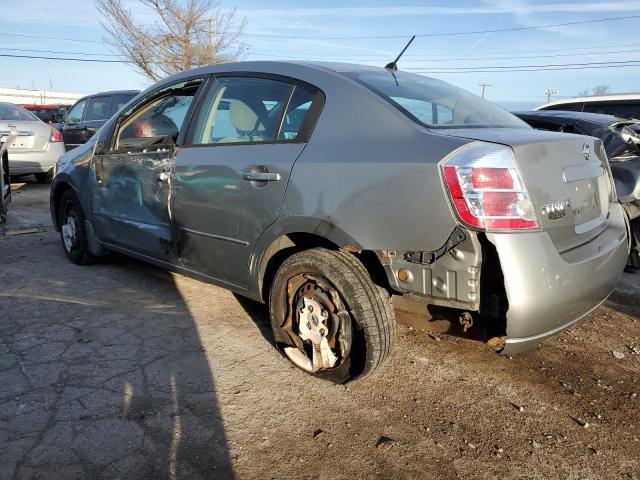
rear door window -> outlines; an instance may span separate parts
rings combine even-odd
[[[295,141],[300,133],[303,129],[305,124],[311,117],[310,109],[314,102],[315,94],[304,88],[296,86],[288,106],[287,111],[283,120],[281,130],[278,139],[282,141]]]
[[[111,108],[111,113],[112,115],[116,113],[130,101],[135,95],[133,94],[115,94],[113,96]]]
[[[322,106],[322,94],[312,88],[277,79],[244,77],[222,77],[215,80],[205,100],[198,118],[192,144],[209,145],[276,142],[293,142],[302,140],[301,133],[305,133],[304,142],[310,132]]]
[[[99,97],[94,97],[90,99],[88,105],[84,120],[89,121],[105,120],[110,117],[111,97],[109,96],[103,96]]]
[[[274,141],[283,112],[292,93],[293,85],[285,82],[263,78],[239,77],[223,77],[216,79],[206,98],[198,120],[196,131],[192,143],[197,144],[224,144],[265,142]]]

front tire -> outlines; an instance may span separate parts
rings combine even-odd
[[[82,210],[76,197],[72,191],[68,190],[62,196],[58,206],[59,210],[60,235],[64,252],[71,262],[80,265],[92,263],[96,258],[90,253],[84,223],[84,216]]]
[[[371,374],[384,364],[390,355],[395,335],[395,317],[388,292],[375,284],[362,264],[355,256],[346,252],[315,248],[291,255],[277,271],[270,290],[269,307],[271,323],[276,345],[295,365],[313,375],[337,383],[343,383],[357,378],[361,379]]]

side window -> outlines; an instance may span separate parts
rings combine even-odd
[[[590,102],[585,104],[584,111],[614,115],[627,118],[640,118],[640,105],[636,103],[602,102]]]
[[[422,122],[430,125],[434,124],[433,113],[433,103],[427,101],[402,97],[390,97],[398,104],[417,118]]]
[[[94,97],[90,99],[88,105],[84,120],[86,121],[105,120],[110,117],[111,96],[104,96],[102,97]]]
[[[86,100],[82,100],[75,105],[69,112],[66,119],[67,123],[73,124],[74,123],[78,123],[82,121],[84,110],[87,102]]]
[[[120,120],[120,127],[116,137],[115,149],[143,147],[159,143],[175,143],[199,84],[200,80],[196,82],[184,83],[166,90],[152,100],[145,103],[135,105],[124,112]]]
[[[396,102],[420,120],[420,121],[429,125],[445,125],[453,121],[453,110],[435,102],[403,97],[390,97]]]
[[[436,106],[437,120],[436,124],[441,125],[448,124],[453,122],[453,111],[450,109],[439,104]]]
[[[286,113],[283,121],[281,130],[278,139],[282,141],[291,141],[295,140],[300,132],[311,107],[315,95],[303,88],[296,86],[292,96]]]
[[[115,94],[112,99],[111,112],[112,115],[116,113],[133,98],[134,95],[128,94]]]
[[[225,144],[274,141],[285,106],[291,94],[292,85],[288,83],[269,79],[244,77],[223,77],[216,80],[208,93],[199,116],[192,144]]]

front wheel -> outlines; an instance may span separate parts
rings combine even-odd
[[[90,253],[84,223],[84,216],[82,210],[76,197],[71,190],[67,190],[62,196],[58,206],[59,210],[60,234],[64,251],[67,256],[73,263],[81,265],[91,263],[95,257]]]
[[[338,383],[369,376],[389,358],[395,335],[395,318],[388,291],[374,284],[362,263],[354,256],[346,252],[315,248],[292,255],[282,265],[277,272],[272,284],[269,297],[269,307],[271,323],[277,347],[298,367],[316,376]]]

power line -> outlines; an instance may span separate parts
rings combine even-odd
[[[597,46],[568,48],[523,50],[515,51],[491,51],[473,55],[472,58],[484,58],[483,55],[512,55],[532,53],[567,52],[587,50],[614,48],[639,47],[640,43],[629,43],[625,44],[603,45]],[[360,54],[357,59],[372,59],[384,60],[389,57],[378,54],[374,55]],[[285,55],[262,52],[249,52],[251,54],[282,58]],[[454,52],[450,53],[433,55],[437,58],[446,57],[445,60],[452,55],[460,55],[466,52]],[[418,57],[422,54],[415,54],[407,53],[405,57]],[[331,56],[330,59],[350,59],[340,56]],[[297,56],[288,56],[288,58],[295,58],[306,59],[310,57],[305,57]],[[605,53],[607,52],[593,52],[593,54]],[[348,55],[348,57],[354,57],[354,55]],[[572,54],[566,54],[569,56]]]
[[[431,37],[454,36],[495,33],[532,30],[557,27],[598,23],[640,18],[640,14],[631,16],[613,17],[597,19],[532,26],[482,30],[433,33],[427,33],[415,34],[416,37]],[[290,36],[280,35],[262,34],[242,33],[241,36],[247,36],[263,38],[286,39],[296,39],[294,40],[307,39],[341,40],[358,39],[390,39],[409,38],[412,34],[394,35],[364,36]]]
[[[630,60],[632,61],[610,62],[594,62],[579,64],[557,64],[513,66],[485,67],[480,66],[472,67],[441,67],[441,69],[428,69],[424,68],[420,69],[416,68],[411,70],[415,73],[486,73],[512,72],[541,71],[570,70],[608,68],[614,68],[640,66],[640,60]],[[84,62],[107,63],[118,63],[127,64],[132,62],[124,60],[92,59],[63,57],[58,57],[26,55],[0,54],[0,57],[18,58]],[[149,63],[159,64],[163,62],[151,62]]]
[[[446,70],[426,70],[414,71],[411,73],[422,74],[454,74],[477,73],[501,73],[524,72],[562,71],[594,69],[617,68],[640,67],[640,61],[636,61],[636,63],[632,63],[621,65],[607,65],[605,66],[601,65],[581,66],[571,67],[549,68],[544,69],[542,68],[526,68],[520,69],[516,67],[512,69],[495,70],[485,69],[456,71]]]
[[[97,56],[118,57],[123,58],[123,56],[118,54],[102,53],[92,53],[63,51],[51,50],[31,49],[8,47],[10,48],[0,46],[0,48],[4,48],[9,50],[21,52],[51,53],[58,54],[76,55],[91,56]]]
[[[83,43],[103,44],[106,43],[102,41],[88,40],[69,38],[59,37],[41,36],[29,34],[5,33],[0,33],[0,36],[18,37],[27,38],[31,38],[47,40],[65,41]]]
[[[526,65],[489,66],[456,67],[437,67],[433,70],[441,69],[466,71],[467,70],[473,70],[485,68],[488,68],[500,70],[504,69],[506,70],[514,68],[536,68],[559,67],[581,66],[596,65],[605,65],[628,64],[633,62],[638,63],[640,60],[628,60],[626,61],[618,61],[596,62],[577,63],[559,64]],[[424,70],[424,67],[410,67],[403,69],[409,71],[420,70]]]
[[[4,54],[0,54],[0,57],[35,59],[57,60],[66,61],[86,62],[107,63],[131,63],[131,62],[124,60],[95,59],[60,57],[39,56],[31,55],[24,55]],[[152,63],[158,63],[157,61]]]
[[[544,58],[553,58],[564,57],[583,56],[619,54],[624,53],[640,53],[639,49],[633,49],[629,50],[623,50],[596,52],[572,53],[545,55],[515,56],[509,57],[492,57],[476,56],[444,58],[411,58],[403,59],[403,62],[442,62],[457,61],[480,60],[508,60],[521,59]],[[339,58],[337,57],[327,57],[327,59],[331,59],[343,61],[386,61],[389,57],[381,57],[376,58],[354,57]],[[251,55],[279,58],[310,59],[310,57],[281,55],[253,52]]]

